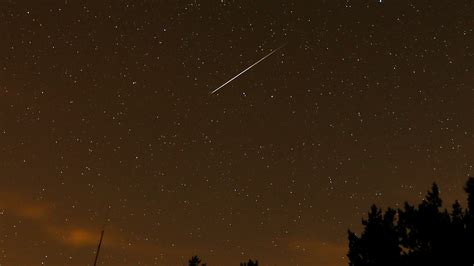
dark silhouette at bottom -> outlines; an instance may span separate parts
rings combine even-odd
[[[244,262],[240,263],[240,266],[258,266],[258,260],[255,261],[255,262],[250,259],[249,260],[248,262]]]
[[[206,266],[206,264],[205,263],[201,264],[201,259],[196,255],[187,261],[190,263],[187,265],[192,266]],[[240,263],[240,266],[258,266],[258,260],[255,261],[255,262],[250,259],[249,260],[248,262],[244,262]]]
[[[474,265],[474,178],[470,176],[464,189],[467,194],[467,209],[463,209],[457,200],[453,203],[451,211],[443,209],[438,186],[435,183],[419,205],[415,206],[405,203],[403,208],[397,210],[389,208],[384,212],[374,204],[370,209],[367,220],[362,220],[363,231],[359,236],[352,232],[348,231],[349,247],[348,257],[350,266],[357,266],[434,265],[445,265],[468,266]]]
[[[192,257],[188,262],[189,262],[189,266],[206,266],[206,264],[205,263],[201,264],[199,263],[201,263],[201,259],[196,255]]]

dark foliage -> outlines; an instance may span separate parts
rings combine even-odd
[[[385,266],[406,265],[445,265],[470,266],[474,265],[474,178],[470,177],[467,182],[465,188],[468,198],[468,207],[465,211],[457,201],[452,206],[451,212],[443,208],[438,186],[434,184],[422,202],[417,207],[406,203],[402,209],[394,210],[390,208],[384,212],[376,206],[372,206],[368,214],[368,219],[362,221],[364,229],[360,236],[348,231],[349,247],[348,257],[350,266],[376,266],[381,265]]]
[[[246,262],[240,263],[240,266],[258,266],[258,260],[255,261],[255,262],[250,259],[248,260],[250,261]]]
[[[192,266],[206,266],[206,264],[205,263],[201,264],[201,259],[196,255],[187,261],[190,263],[187,265]],[[250,258],[248,262],[246,262],[240,263],[240,266],[258,266],[258,260],[254,261],[253,262]]]
[[[196,255],[197,256],[193,256],[189,261],[189,266],[199,266],[201,262],[201,259]],[[203,263],[202,265],[201,263],[201,266],[205,266],[207,265]]]

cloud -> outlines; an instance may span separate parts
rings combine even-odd
[[[0,214],[13,217],[20,217],[28,220],[38,226],[39,230],[52,240],[61,245],[73,248],[91,248],[94,250],[98,243],[101,229],[92,225],[69,220],[68,225],[51,218],[62,216],[58,208],[52,208],[56,205],[53,202],[32,200],[32,199],[21,194],[10,191],[0,191]],[[132,239],[124,233],[111,225],[107,227],[104,237],[104,245],[109,250],[116,250],[141,257],[148,256],[155,256],[160,253],[173,254],[177,255],[180,254],[192,253],[194,251],[185,247],[165,247],[150,241]]]
[[[50,206],[54,206],[51,202],[43,201],[38,201],[32,200],[17,193],[2,191],[0,191],[0,211],[5,215],[24,218],[39,225],[42,230],[55,240],[63,244],[76,247],[87,246],[96,246],[100,236],[100,231],[80,226],[66,226],[54,223],[50,217],[55,214]],[[108,236],[108,242],[111,243],[117,238]]]
[[[92,230],[85,228],[78,227],[70,228],[64,228],[56,226],[49,226],[47,232],[52,236],[58,241],[66,245],[76,247],[93,246],[97,245],[100,236],[98,230]]]
[[[5,214],[29,219],[34,220],[42,220],[47,216],[50,211],[49,205],[44,202],[33,201],[14,193],[0,191],[0,198],[2,199],[0,202],[0,209],[4,210]]]
[[[76,228],[67,232],[66,237],[66,242],[76,246],[93,245],[97,244],[97,237],[98,239],[97,233],[89,231],[85,229],[81,228]]]

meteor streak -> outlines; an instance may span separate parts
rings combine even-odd
[[[264,56],[264,57],[257,61],[235,76],[220,86],[211,92],[210,91],[210,95],[214,94],[216,92],[226,85],[231,82],[238,77],[259,63],[264,60],[271,55],[282,48],[286,45],[286,43],[284,44],[272,51],[268,54]]]

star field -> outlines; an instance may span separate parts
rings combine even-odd
[[[473,9],[472,1],[393,1],[270,1],[266,2],[220,1],[22,1],[4,0],[0,5],[0,265],[92,265],[102,225],[107,221],[99,265],[184,265],[196,253],[209,265],[232,265],[256,257],[262,265],[347,265],[347,229],[360,229],[360,221],[372,203],[385,207],[421,200],[433,181],[439,184],[444,201],[464,200],[462,189],[467,175],[474,175]],[[284,43],[284,47],[210,96],[212,91]]]

